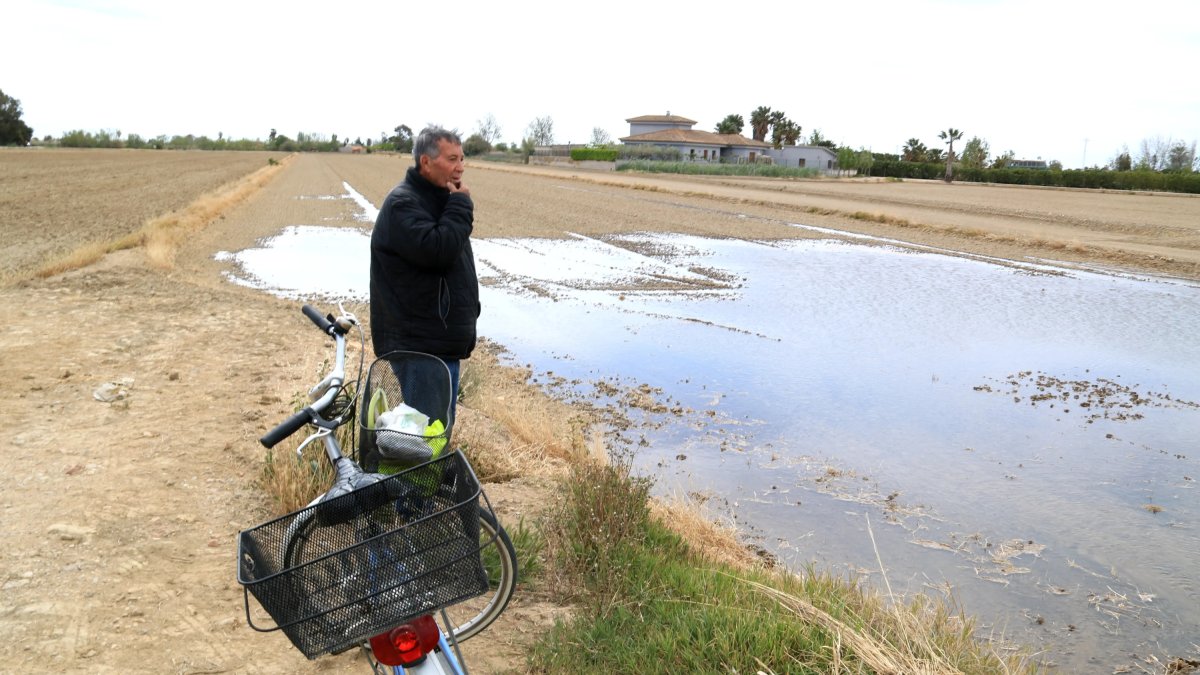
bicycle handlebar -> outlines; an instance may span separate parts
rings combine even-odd
[[[327,318],[322,316],[319,311],[310,305],[306,304],[302,308],[302,313],[306,316],[324,333],[329,335],[333,335],[334,326]]]
[[[315,413],[310,407],[306,407],[293,415],[260,438],[259,442],[266,448],[271,448],[280,442],[289,437],[307,424]]]
[[[335,339],[337,350],[334,368],[314,391],[312,396],[321,395],[312,404],[297,412],[258,439],[265,448],[271,448],[311,422],[315,422],[321,419],[320,415],[336,398],[344,381],[345,343],[345,327],[350,325],[355,319],[343,311],[343,315],[331,322],[332,315],[327,318],[311,305],[305,304],[302,308],[302,313],[311,320],[314,325],[324,333]]]

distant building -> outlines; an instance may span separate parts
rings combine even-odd
[[[1036,169],[1045,170],[1049,168],[1047,163],[1043,160],[1017,160],[1008,160],[1006,168],[1025,169]]]
[[[797,145],[795,146],[785,146],[779,149],[771,149],[767,152],[774,160],[777,165],[795,168],[809,168],[824,171],[832,171],[837,169],[837,156],[835,152],[825,146]]]
[[[648,115],[626,119],[630,126],[630,135],[619,139],[624,144],[677,148],[685,159],[693,161],[736,163],[757,162],[768,158],[771,163],[792,167],[810,168],[826,171],[836,168],[836,154],[826,148],[818,146],[787,146],[776,150],[770,143],[747,138],[739,134],[720,134],[692,129],[696,121],[669,113],[665,115]]]
[[[768,143],[746,138],[738,134],[718,134],[711,132],[693,130],[694,120],[669,114],[660,116],[650,115],[626,119],[630,126],[630,135],[619,139],[624,144],[677,148],[686,160],[737,163],[758,161],[759,157],[765,156],[772,147]]]
[[[668,111],[667,115],[649,115],[625,119],[630,125],[630,137],[648,133],[674,129],[689,130],[698,122],[681,116],[671,115]]]

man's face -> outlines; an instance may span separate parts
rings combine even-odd
[[[421,157],[421,174],[434,185],[445,187],[449,182],[458,183],[461,179],[464,169],[464,157],[461,145],[441,139],[437,141],[439,152],[437,158],[432,158],[427,155]]]

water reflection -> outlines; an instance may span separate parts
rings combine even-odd
[[[635,427],[619,435],[663,489],[704,495],[761,544],[795,566],[811,561],[888,582],[896,591],[950,589],[984,624],[1021,641],[1046,645],[1053,660],[1079,673],[1127,662],[1131,653],[1187,654],[1200,618],[1200,594],[1192,569],[1198,556],[1196,481],[1200,407],[1200,292],[1190,284],[1021,265],[830,240],[771,243],[663,235],[629,235],[598,240],[481,240],[474,243],[484,291],[480,333],[508,347],[515,360],[574,381],[650,386],[664,405],[624,406],[623,412],[665,425]],[[366,297],[367,235],[362,230],[294,227],[258,249],[231,254],[241,270],[233,279],[291,296]],[[348,262],[334,267],[357,273],[323,288],[312,287],[303,256],[338,249]],[[567,385],[573,395],[599,395],[586,386]]]
[[[581,282],[496,263],[485,331],[527,361],[571,379],[617,373],[648,384],[713,420],[699,428],[683,423],[645,434],[651,444],[638,455],[665,488],[707,494],[792,564],[814,561],[880,577],[876,546],[893,589],[951,588],[967,607],[1019,639],[1051,643],[1056,660],[1084,671],[1160,644],[1179,653],[1187,650],[1200,596],[1190,570],[1196,559],[1195,439],[1200,437],[1200,294],[1190,285],[1026,266],[1003,266],[956,257],[829,241],[772,243],[652,236],[652,247],[625,236],[608,242],[619,248],[650,249],[683,269],[716,268],[735,281],[719,291],[592,291],[594,277]],[[493,263],[492,248],[514,243],[485,243],[476,249],[481,260]],[[523,242],[553,258],[557,243]]]

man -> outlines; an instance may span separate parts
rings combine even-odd
[[[415,166],[409,168],[403,181],[388,194],[381,208],[372,234],[370,278],[370,315],[373,346],[377,357],[396,350],[424,352],[442,358],[451,373],[451,421],[458,389],[460,360],[469,357],[476,343],[476,320],[480,313],[479,290],[470,238],[473,227],[473,205],[468,187],[462,182],[464,159],[461,141],[455,132],[431,125],[420,132],[414,143]],[[405,398],[420,410],[419,396],[405,392]],[[421,410],[434,419],[442,415],[432,410]]]

